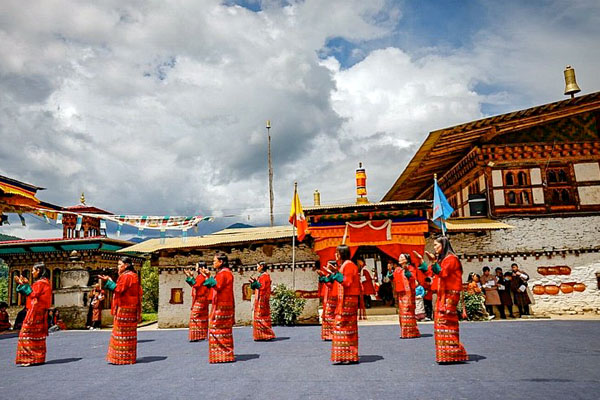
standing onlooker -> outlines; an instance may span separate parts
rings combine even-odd
[[[490,267],[486,266],[482,269],[481,283],[484,291],[485,297],[485,304],[488,314],[494,315],[493,306],[496,306],[502,319],[507,319],[501,301],[498,290],[497,282],[497,278],[490,273]]]
[[[424,305],[425,311],[426,316],[425,321],[431,321],[433,318],[433,298],[434,290],[432,282],[432,277],[427,276],[424,281],[423,287],[425,291],[423,298]]]
[[[394,305],[394,298],[392,284],[392,280],[387,276],[395,270],[396,264],[393,260],[389,260],[387,264],[387,273],[383,274],[382,282],[379,288],[378,293],[379,296],[382,301],[384,306],[388,304],[392,306]]]
[[[98,285],[94,287],[93,291],[93,295],[90,304],[92,308],[92,315],[91,319],[92,323],[90,330],[99,329],[101,325],[101,319],[103,306],[103,302],[105,298],[104,292],[101,288],[99,282]]]
[[[373,279],[369,271],[363,258],[361,257],[357,257],[356,262],[360,272],[360,280],[362,288],[362,292],[364,300],[365,308],[371,308],[371,295],[374,295],[376,292],[373,283]]]
[[[498,286],[498,290],[503,308],[507,306],[509,313],[509,317],[514,318],[513,309],[513,302],[511,296],[511,272],[506,272],[503,276],[502,269],[499,267],[495,269],[497,280]]]
[[[415,290],[415,316],[418,322],[419,321],[423,321],[426,317],[424,302],[425,289],[420,285],[418,285]]]
[[[517,306],[519,310],[519,315],[530,315],[529,306],[532,303],[528,295],[527,290],[529,275],[523,271],[519,268],[518,264],[514,263],[511,265],[512,273],[512,277],[511,288],[514,297],[514,301]]]

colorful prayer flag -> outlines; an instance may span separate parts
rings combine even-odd
[[[444,221],[450,217],[454,210],[447,200],[443,192],[439,186],[436,179],[434,182],[434,192],[433,209],[433,213],[432,220],[435,220],[441,217]]]

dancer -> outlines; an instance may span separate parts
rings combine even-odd
[[[415,295],[416,283],[414,271],[411,271],[412,261],[409,254],[401,254],[399,257],[399,265],[389,277],[393,279],[398,305],[399,322],[401,330],[400,337],[404,339],[409,338],[416,338],[420,337],[420,333],[417,324],[415,313],[416,304]]]
[[[210,289],[204,285],[206,278],[202,271],[200,266],[198,264],[195,269],[197,276],[193,278],[192,271],[185,269],[184,272],[186,276],[185,280],[192,288],[192,294],[191,292],[192,302],[189,324],[189,332],[188,336],[190,342],[195,342],[207,339],[208,327],[209,299]]]
[[[32,278],[36,281],[30,286],[28,279],[23,276],[15,276],[15,281],[18,285],[16,290],[26,297],[26,306],[27,312],[20,331],[17,345],[16,364],[24,367],[34,365],[45,363],[46,353],[46,337],[48,334],[48,311],[52,302],[52,290],[51,285],[48,279],[48,271],[43,263],[36,263],[32,269]]]
[[[430,268],[439,277],[434,322],[434,331],[436,350],[436,361],[440,364],[444,363],[463,362],[468,360],[468,355],[459,339],[459,327],[457,307],[462,289],[462,266],[455,254],[447,237],[443,236],[434,240],[434,247],[435,255],[429,252],[425,253],[430,262],[429,266],[423,262],[423,257],[415,251],[414,254],[420,264],[420,268],[424,273]]]
[[[212,308],[210,313],[208,338],[209,344],[209,363],[222,363],[235,361],[234,350],[234,344],[232,328],[235,322],[235,317],[233,285],[233,275],[229,267],[227,254],[219,252],[214,256],[213,263],[213,267],[218,271],[214,278],[210,276],[210,272],[205,268],[201,270],[207,277],[204,285],[212,289]]]
[[[339,268],[331,266],[329,267],[331,274],[329,277],[333,283],[333,289],[338,295],[338,304],[335,313],[335,323],[332,334],[332,344],[331,361],[336,364],[343,364],[358,363],[359,359],[358,352],[358,327],[357,320],[360,300],[362,295],[361,291],[358,267],[350,260],[351,256],[349,247],[345,245],[341,245],[337,247],[335,255]]]
[[[258,278],[250,278],[251,288],[255,290],[255,295],[253,319],[253,335],[254,341],[266,341],[274,339],[275,335],[272,328],[270,310],[271,283],[271,279],[265,262],[261,262],[257,264]]]
[[[117,266],[119,275],[116,284],[108,275],[98,275],[99,279],[104,282],[104,288],[113,292],[111,313],[113,316],[113,326],[106,359],[108,363],[118,365],[135,364],[137,353],[137,325],[141,320],[141,315],[142,289],[140,285],[137,273],[135,271],[131,258],[125,256],[120,258]]]
[[[325,341],[332,341],[332,332],[335,321],[335,312],[338,302],[337,292],[333,290],[333,283],[329,277],[328,274],[318,269],[318,274],[320,275],[319,280],[322,284],[323,294],[323,298],[321,334],[321,339]],[[326,269],[327,272],[335,267],[336,263],[334,260],[330,260]]]

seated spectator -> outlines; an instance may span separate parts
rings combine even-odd
[[[23,309],[19,311],[15,319],[14,325],[13,326],[13,330],[18,331],[21,329],[24,320],[27,314],[27,308],[23,306]]]
[[[426,317],[424,302],[425,290],[422,285],[418,285],[415,290],[415,316],[418,321],[423,321]]]
[[[10,330],[11,329],[11,325],[9,320],[9,316],[7,311],[8,305],[6,302],[0,302],[0,331]]]
[[[502,319],[507,319],[501,301],[498,290],[497,282],[497,278],[490,273],[490,267],[486,266],[482,270],[481,283],[485,296],[485,304],[488,314],[494,315],[493,306],[496,306]]]
[[[467,286],[467,296],[473,297],[478,305],[476,310],[471,309],[471,313],[469,313],[469,319],[474,320],[486,319],[489,320],[494,318],[494,316],[490,316],[487,311],[485,305],[485,297],[482,291],[480,280],[480,276],[473,272],[468,275]],[[464,300],[467,302],[467,299]]]

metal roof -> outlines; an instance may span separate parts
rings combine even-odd
[[[447,231],[456,233],[461,232],[486,231],[491,230],[510,229],[514,227],[505,223],[487,218],[452,218],[445,221]]]
[[[419,197],[425,190],[433,184],[433,175],[438,173],[439,177],[462,159],[475,145],[487,142],[496,136],[552,121],[569,116],[600,109],[600,91],[574,98],[474,121],[459,125],[431,132],[397,180],[381,201],[414,199]]]
[[[307,216],[317,214],[320,212],[329,211],[349,212],[353,209],[390,209],[394,210],[415,209],[426,209],[431,208],[432,200],[402,200],[400,201],[385,201],[373,203],[359,204],[344,204],[324,205],[304,207],[303,210]]]
[[[283,239],[292,239],[292,225],[265,227],[249,228],[241,228],[225,229],[209,235],[189,237],[184,241],[183,238],[166,238],[162,244],[160,239],[151,239],[135,245],[119,250],[120,252],[152,253],[160,250],[167,249],[198,248],[211,248],[226,245],[231,245],[259,241]]]
[[[62,238],[14,240],[0,242],[0,254],[18,254],[48,252],[59,252],[77,250],[99,250],[114,251],[132,245],[129,241],[114,239],[101,236],[95,237],[66,239]]]

